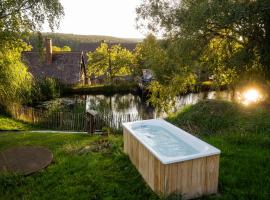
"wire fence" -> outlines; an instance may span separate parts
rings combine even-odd
[[[103,127],[108,127],[112,128],[116,130],[122,130],[122,123],[126,122],[130,122],[140,120],[153,118],[153,116],[149,115],[130,114],[100,113],[94,116],[90,116],[89,113],[83,112],[79,113],[71,112],[59,112],[51,111],[43,109],[39,109],[27,106],[13,105],[10,110],[10,112],[15,119],[34,124],[41,128],[53,130],[74,131],[84,131],[89,132],[97,130],[102,130]]]

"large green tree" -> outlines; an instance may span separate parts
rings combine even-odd
[[[193,67],[187,67],[179,55],[176,47],[175,46],[174,42],[170,41],[158,40],[154,35],[150,34],[143,41],[136,46],[135,53],[135,62],[138,69],[151,69],[154,73],[155,80],[151,82],[148,88],[151,94],[149,100],[153,105],[161,109],[168,111],[170,107],[174,102],[174,98],[177,94],[186,92],[194,86],[196,80],[196,76]]]
[[[174,59],[174,68],[182,69],[187,68],[193,68],[194,75],[200,75],[200,71],[207,71],[209,75],[214,74],[214,83],[218,86],[222,85],[234,84],[244,79],[255,80],[261,80],[262,77],[269,80],[270,76],[270,1],[266,0],[183,0],[170,1],[172,0],[143,0],[142,4],[137,9],[138,23],[139,27],[143,26],[154,32],[159,32],[163,34],[164,38],[167,42],[167,53],[172,56],[168,59]],[[163,90],[167,92],[166,88],[173,88],[177,89],[180,85],[173,83],[164,83],[158,79],[159,86],[152,89],[158,90],[156,96],[159,97]],[[172,81],[177,76],[182,78],[181,70],[177,70],[175,74],[168,74]]]
[[[128,50],[124,48],[123,48],[119,45],[114,45],[110,47],[107,43],[101,43],[101,44],[95,51],[87,53],[88,59],[88,72],[90,76],[94,75],[96,77],[102,75],[106,75],[110,82],[112,83],[113,80],[115,76],[123,75],[127,75],[131,74],[133,63],[133,54]]]
[[[144,0],[140,7],[137,8],[138,18],[139,25],[145,25],[152,30],[157,30],[162,29],[166,38],[182,39],[181,48],[187,48],[183,45],[189,46],[190,51],[185,53],[185,56],[192,53],[199,57],[206,54],[211,55],[215,54],[216,49],[208,49],[209,45],[214,39],[220,41],[219,49],[228,55],[226,62],[233,66],[237,66],[239,71],[247,70],[254,67],[254,63],[258,68],[262,66],[269,79],[270,73],[270,1],[266,0],[214,0],[210,1],[206,0],[184,0],[180,1],[162,0]],[[235,57],[239,58],[238,60],[241,64],[235,62]],[[234,51],[236,46],[238,46],[238,50]],[[235,63],[230,63],[232,59]]]

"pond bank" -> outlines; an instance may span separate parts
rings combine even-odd
[[[80,85],[68,87],[64,87],[62,91],[62,95],[66,96],[74,94],[100,94],[107,95],[122,94],[126,94],[130,93],[135,94],[141,94],[141,88],[138,83],[134,82],[126,82],[126,83],[102,85]],[[186,93],[182,93],[178,95],[186,95],[191,93],[195,93],[206,92],[215,91],[215,88],[213,88],[213,83],[210,81],[207,81],[196,84],[193,88],[188,89]],[[219,91],[223,91],[228,89],[228,86],[224,85],[219,87]],[[147,89],[145,87],[143,92],[148,93]]]
[[[97,85],[91,86],[93,85],[78,86],[68,87],[63,89],[62,94],[64,96],[66,96],[76,94],[101,94],[105,95],[122,94],[126,94],[130,93],[134,94],[138,94],[139,90],[138,85],[135,83],[124,83],[126,84],[122,84],[102,85]]]

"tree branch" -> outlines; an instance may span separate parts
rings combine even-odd
[[[17,9],[5,14],[4,13],[5,11],[4,10],[0,12],[0,19],[3,19],[16,13],[25,11],[32,8],[37,2],[33,1],[28,7],[24,7],[30,2],[28,0],[26,1],[19,6],[19,8],[17,8]]]
[[[227,38],[231,40],[235,41],[240,44],[243,45],[244,45],[244,42],[238,39],[237,38],[227,34],[223,34],[217,31],[210,28],[206,28],[207,30],[208,31],[214,34],[215,35],[220,37],[224,39],[225,38]]]

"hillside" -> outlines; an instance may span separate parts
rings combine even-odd
[[[108,36],[92,35],[77,35],[73,34],[55,33],[42,33],[43,37],[48,37],[52,38],[53,44],[54,45],[62,47],[66,45],[70,46],[73,52],[74,51],[85,51],[83,52],[93,51],[97,48],[102,40],[104,40],[108,43],[113,44],[120,44],[130,50],[134,49],[137,43],[141,41],[141,39],[136,39],[120,38]],[[33,46],[33,51],[37,51],[37,34],[33,34],[29,39],[27,42]]]

